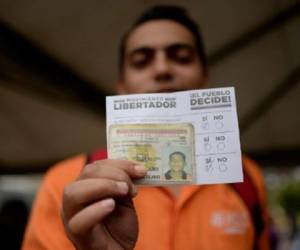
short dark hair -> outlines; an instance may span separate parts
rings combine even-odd
[[[158,5],[146,10],[133,24],[129,30],[125,33],[121,40],[119,48],[119,72],[121,73],[124,65],[126,44],[127,40],[129,36],[135,28],[144,23],[155,20],[161,20],[165,19],[174,21],[182,25],[189,30],[192,34],[195,40],[197,52],[200,60],[202,64],[204,71],[207,71],[207,58],[204,44],[202,36],[198,26],[190,17],[186,9],[182,7],[169,5]]]
[[[186,157],[185,154],[179,151],[176,151],[172,153],[169,155],[169,160],[171,160],[172,156],[175,155],[179,155],[184,159],[182,160],[186,161]]]

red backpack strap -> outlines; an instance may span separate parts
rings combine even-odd
[[[259,201],[258,191],[253,181],[249,175],[245,170],[245,168],[243,168],[244,178],[244,182],[238,183],[234,183],[230,184],[232,188],[233,188],[243,201],[247,208],[251,217],[252,222],[253,222],[255,233],[255,237],[254,241],[253,250],[257,250],[258,248],[258,242],[261,234],[265,226],[264,223],[262,215],[262,208],[260,200]]]
[[[87,155],[87,164],[89,164],[95,161],[100,160],[107,159],[107,153],[106,149],[100,149],[102,150],[97,150]]]

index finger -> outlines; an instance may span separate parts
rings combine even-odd
[[[83,170],[84,174],[84,176],[97,176],[97,171],[100,175],[102,169],[107,169],[109,168],[121,170],[125,172],[128,176],[134,179],[138,179],[143,177],[145,176],[147,172],[146,168],[142,165],[138,163],[126,160],[115,160],[108,159],[104,160],[96,161],[92,163],[85,166]]]

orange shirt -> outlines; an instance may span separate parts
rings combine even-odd
[[[207,250],[249,250],[253,249],[254,229],[248,210],[239,196],[229,185],[222,184],[210,185],[185,186],[176,200],[165,188],[147,187],[140,188],[138,196],[133,200],[137,211],[139,224],[139,238],[135,249],[140,250],[173,250],[196,249]],[[73,181],[79,174],[86,161],[86,155],[80,155],[63,162],[51,169],[47,174],[36,198],[24,239],[23,250],[39,250],[43,249],[56,250],[67,250],[75,249],[66,236],[60,214],[62,196],[65,185]],[[263,179],[259,170],[251,160],[244,158],[244,166],[249,174],[255,181],[256,186],[259,191],[258,195],[263,204],[266,204],[266,198]],[[266,228],[259,239],[259,249],[268,250],[268,233]],[[266,206],[263,206],[263,217],[267,223],[267,213]]]

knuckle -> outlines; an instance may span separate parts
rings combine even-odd
[[[96,167],[96,162],[93,163],[85,165],[81,174],[81,176],[86,177],[88,177],[92,176],[95,171],[97,166]]]
[[[132,173],[135,172],[134,167],[134,165],[132,164],[126,166],[128,172]]]
[[[101,192],[101,196],[112,195],[112,194],[115,190],[116,188],[116,184],[115,186],[114,181],[109,180],[108,179],[104,185],[101,185],[101,189],[99,189],[99,195]],[[101,199],[105,199],[102,197],[100,199],[99,197],[99,201]]]
[[[66,223],[66,225],[67,229],[70,234],[74,236],[80,235],[81,232],[79,227],[75,225],[74,221],[72,219],[70,220]]]
[[[73,187],[74,184],[72,183],[70,184],[64,188],[63,195],[63,204],[65,204],[69,206],[72,205],[76,205],[78,203],[78,199],[76,197],[76,188]]]
[[[73,191],[72,184],[67,185],[64,189],[63,194],[64,200],[69,200],[71,196],[72,198],[73,194]]]
[[[93,177],[100,174],[98,173],[101,173],[101,169],[107,164],[105,164],[106,160],[98,160],[100,161],[95,161],[92,163],[85,165],[81,173],[80,178],[88,178]]]
[[[126,173],[123,171],[117,171],[115,175],[115,179],[119,181],[128,181],[128,177]]]

